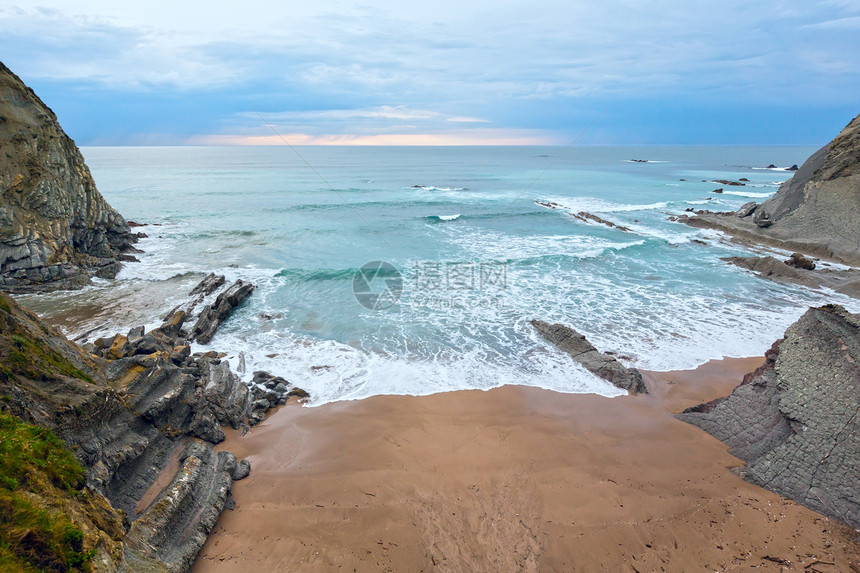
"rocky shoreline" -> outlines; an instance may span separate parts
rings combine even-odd
[[[857,416],[860,411],[860,315],[849,313],[838,305],[810,309],[771,347],[764,365],[748,374],[732,394],[685,410],[677,417],[704,429],[728,445],[732,453],[747,463],[737,472],[747,480],[792,499],[816,511],[860,529],[860,421]],[[700,210],[693,216],[682,216],[676,220],[690,226],[724,231],[736,242],[796,251],[784,261],[773,256],[726,258],[726,262],[751,271],[765,279],[797,284],[816,289],[825,288],[860,299],[860,269],[820,264],[818,257],[846,265],[860,265],[860,116],[856,117],[830,142],[810,157],[772,198],[759,205],[751,201],[735,212],[721,213]]]
[[[225,440],[225,426],[244,432],[263,421],[271,409],[309,396],[284,378],[255,371],[250,384],[245,384],[218,352],[192,353],[191,343],[209,344],[221,324],[256,290],[253,284],[240,280],[228,285],[224,276],[209,274],[188,293],[188,300],[167,313],[159,327],[147,331],[143,326],[78,345],[0,292],[0,410],[56,434],[80,464],[86,482],[68,496],[51,496],[28,480],[4,485],[37,501],[46,512],[69,519],[80,533],[76,551],[82,568],[100,572],[188,572],[223,510],[233,508],[232,485],[250,474],[250,463],[214,446]],[[860,522],[858,492],[858,421],[860,318],[834,306],[810,310],[773,348],[764,367],[749,375],[731,396],[689,409],[679,416],[727,442],[748,465],[739,472],[745,478],[858,528]],[[77,147],[60,128],[52,111],[9,70],[0,64],[0,141],[6,154],[0,160],[0,291],[22,293],[83,287],[93,276],[114,278],[124,262],[133,262],[138,232],[100,196]],[[852,242],[860,230],[854,203],[860,172],[855,168],[860,130],[860,116],[839,137],[805,163],[775,197],[762,205],[749,204],[733,215],[703,212],[680,220],[692,226],[715,228],[754,240],[852,264],[860,261]],[[540,335],[596,375],[634,395],[650,392],[640,372],[601,352],[571,327],[534,320],[532,325]],[[730,261],[769,278],[860,294],[860,273],[815,269],[815,263],[799,254],[784,262],[774,258],[742,258]],[[804,221],[835,217],[844,227],[836,241],[825,240]],[[583,210],[576,218],[628,231]],[[537,202],[546,208],[560,208],[556,203]],[[813,191],[822,201],[806,201]],[[242,356],[237,369],[244,373]]]
[[[745,479],[796,501],[816,511],[860,529],[860,418],[860,314],[851,314],[836,305],[809,309],[767,353],[765,363],[755,371],[748,374],[731,395],[684,410],[678,417],[707,431],[728,445],[731,453],[747,463],[737,471]]]
[[[215,352],[190,354],[189,332],[183,329],[184,312],[176,312],[160,327],[146,334],[142,327],[79,347],[19,306],[9,296],[0,293],[0,340],[5,368],[0,381],[3,410],[56,433],[74,453],[85,469],[90,496],[103,496],[109,515],[108,526],[101,522],[91,524],[84,544],[92,553],[91,567],[96,571],[188,571],[223,509],[232,509],[232,482],[249,475],[250,463],[238,460],[229,452],[215,452],[214,445],[224,440],[223,426],[245,429],[262,421],[270,409],[308,395],[285,380],[263,372],[254,372],[254,385],[247,386]],[[16,359],[15,348],[25,348],[28,353]],[[200,311],[203,319],[211,305]]]
[[[86,485],[61,495],[25,477],[21,483],[3,483],[15,494],[31,500],[34,508],[69,522],[75,533],[71,554],[55,557],[75,570],[103,572],[187,572],[224,509],[233,509],[232,483],[249,475],[250,463],[213,447],[226,438],[222,426],[245,430],[263,420],[272,408],[309,395],[282,378],[256,371],[250,384],[243,382],[218,352],[191,353],[191,342],[209,344],[222,322],[254,291],[254,285],[240,280],[225,286],[225,276],[209,275],[190,291],[188,301],[170,312],[161,326],[148,332],[143,327],[78,345],[18,305],[11,297],[0,292],[0,409],[60,437],[79,463]],[[102,198],[77,147],[58,124],[55,114],[16,76],[0,63],[0,192],[0,290],[16,294],[78,288],[87,285],[92,277],[114,278],[124,262],[136,262],[134,243],[145,234],[132,232],[130,224]],[[11,558],[25,568],[49,558],[46,547],[16,540]]]
[[[62,289],[79,288],[89,283],[91,277],[114,278],[124,262],[134,260],[136,233],[132,233],[126,220],[102,198],[78,148],[61,128],[54,113],[19,78],[0,62],[0,149],[0,193],[3,199],[0,209],[0,288],[6,292],[23,293]]]
[[[692,227],[717,230],[730,235],[733,241],[750,245],[763,245],[855,267],[860,266],[860,181],[860,116],[856,116],[833,140],[811,156],[779,189],[773,197],[760,204],[749,202],[734,212],[696,211],[694,215],[683,215],[673,219]],[[771,257],[747,257],[745,261],[741,258],[733,258],[729,262],[757,272],[766,278],[800,284],[814,288],[829,288],[852,297],[860,297],[860,269],[833,270],[798,267],[786,261],[785,266]]]

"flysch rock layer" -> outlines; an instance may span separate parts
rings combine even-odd
[[[27,421],[53,430],[73,451],[87,471],[87,483],[95,496],[104,496],[106,506],[123,516],[123,533],[100,524],[93,567],[94,571],[168,571],[176,573],[188,571],[221,512],[232,505],[232,481],[247,476],[251,466],[245,461],[239,463],[230,452],[215,452],[212,446],[224,439],[222,424],[237,428],[263,420],[266,411],[294,396],[308,396],[283,379],[256,372],[261,381],[278,380],[278,388],[248,387],[215,352],[190,356],[186,343],[171,332],[171,322],[147,334],[136,328],[128,336],[116,335],[108,352],[92,344],[107,359],[84,350],[16,304],[12,298],[0,292],[0,349],[3,353],[0,393],[5,399],[0,407]],[[9,353],[25,348],[34,363],[23,365]]]
[[[860,266],[860,189],[860,116],[857,116],[830,142],[810,157],[795,173],[793,177],[781,185],[777,193],[762,204],[748,203],[736,212],[720,213],[701,211],[695,216],[682,216],[677,220],[694,227],[722,230],[738,239],[759,243],[828,259],[854,266]]]
[[[686,410],[677,417],[707,431],[728,445],[731,453],[747,463],[739,472],[745,479],[796,501],[823,514],[840,520],[856,528],[860,528],[860,384],[860,314],[850,314],[842,307],[829,305],[810,309],[787,330],[783,339],[776,342],[766,356],[765,364],[747,376],[731,395]]]
[[[121,253],[131,250],[137,236],[131,232],[125,219],[106,202],[99,192],[79,150],[61,128],[54,113],[9,69],[0,62],[0,289],[13,292],[78,288],[88,283],[90,276],[113,277],[120,270],[122,258],[132,258]]]

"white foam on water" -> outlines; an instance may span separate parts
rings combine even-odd
[[[441,353],[434,357],[399,355],[363,350],[332,341],[299,339],[281,331],[243,336],[219,334],[210,346],[195,345],[194,351],[232,349],[227,358],[234,369],[238,364],[239,351],[244,353],[246,368],[244,379],[249,381],[254,370],[265,370],[282,376],[311,393],[310,405],[316,406],[339,400],[355,400],[378,395],[410,395],[417,396],[467,389],[487,390],[508,384],[532,386],[568,393],[594,393],[610,397],[627,393],[586,371],[567,356],[532,336],[519,356],[511,356],[508,361],[502,362],[477,350]]]
[[[492,260],[501,261],[534,259],[542,257],[561,256],[576,258],[595,258],[608,251],[618,251],[645,244],[645,240],[637,239],[629,241],[613,241],[587,235],[512,235],[498,231],[475,228],[461,228],[448,232],[447,239],[461,250],[467,252],[476,260]]]
[[[723,191],[723,194],[749,198],[768,198],[772,196],[774,192],[761,192],[739,191]]]
[[[633,223],[625,223],[622,224],[638,235],[657,239],[673,245],[678,245],[690,242],[693,240],[701,237],[701,231],[688,227],[678,227],[681,228],[691,229],[687,232],[675,232],[664,229]]]
[[[426,186],[417,185],[415,186],[407,187],[403,189],[408,189],[430,191],[441,191],[445,192],[460,191],[465,191],[468,189],[461,187],[448,187]]]
[[[550,197],[538,199],[539,201],[547,203],[555,203],[559,208],[576,213],[583,211],[593,213],[608,213],[658,210],[666,208],[669,202],[665,201],[647,204],[631,204],[615,203],[592,197]]]

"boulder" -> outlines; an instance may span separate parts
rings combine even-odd
[[[816,266],[815,262],[811,259],[806,257],[801,253],[795,252],[784,263],[792,267],[801,269],[810,270],[814,270]]]
[[[176,337],[180,335],[181,329],[187,317],[185,311],[181,310],[173,310],[166,318],[162,325],[157,329],[169,337]]]
[[[737,217],[742,218],[750,216],[756,209],[758,205],[756,202],[748,202],[738,209],[735,213]]]
[[[215,302],[203,309],[191,332],[190,341],[195,339],[202,344],[208,344],[211,340],[220,324],[227,319],[236,307],[254,291],[254,285],[238,279],[233,285],[218,295]]]
[[[122,358],[129,354],[131,348],[126,337],[117,333],[113,340],[108,351],[111,358],[117,359]]]
[[[249,475],[251,470],[251,464],[249,460],[243,458],[237,465],[233,473],[233,480],[236,481],[243,479]]]
[[[597,376],[632,394],[648,392],[640,372],[633,368],[626,368],[612,356],[598,351],[585,337],[569,327],[559,324],[551,324],[538,320],[532,320],[531,323],[542,337],[570,356],[588,370]]]

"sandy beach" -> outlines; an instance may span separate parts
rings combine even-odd
[[[233,432],[220,447],[252,460],[252,475],[235,485],[236,510],[224,513],[196,562],[195,573],[238,571],[642,571],[860,571],[860,552],[856,532],[777,495],[743,481],[730,470],[742,463],[727,453],[725,445],[699,429],[674,419],[672,414],[697,403],[727,394],[762,358],[716,360],[691,371],[645,374],[651,395],[609,399],[593,395],[569,395],[512,385],[488,391],[459,391],[423,397],[384,396],[314,408],[283,407],[243,437]]]

